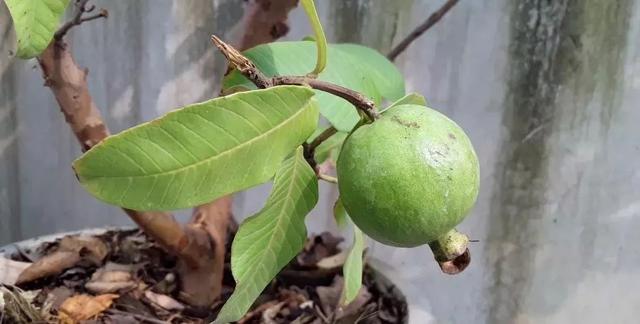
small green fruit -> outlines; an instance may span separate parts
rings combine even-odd
[[[341,199],[347,212],[358,227],[372,238],[384,244],[401,247],[413,247],[434,241],[446,234],[462,221],[475,202],[479,187],[479,163],[470,140],[459,126],[437,111],[419,105],[402,105],[388,109],[380,119],[371,124],[360,127],[349,136],[343,146],[337,164],[338,183]]]

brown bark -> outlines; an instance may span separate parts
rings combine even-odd
[[[222,278],[224,270],[225,246],[227,230],[232,220],[232,196],[225,196],[211,203],[199,206],[194,209],[192,218],[187,228],[194,231],[205,230],[209,235],[209,244],[214,253],[205,254],[207,241],[193,241],[194,249],[202,251],[202,253],[196,253],[200,258],[200,262],[206,262],[210,266],[204,271],[199,271],[190,267],[188,263],[181,261],[179,265],[180,272],[186,275],[182,276],[183,293],[192,292],[191,296],[182,296],[190,305],[199,300],[206,300],[212,302],[219,296],[222,286]],[[289,30],[287,19],[289,11],[297,6],[298,0],[249,0],[242,21],[244,26],[243,35],[240,41],[240,48],[244,50],[260,44],[271,42],[285,35]]]
[[[170,253],[178,257],[178,275],[181,281],[181,298],[191,305],[205,307],[211,305],[220,294],[224,268],[225,246],[227,229],[232,219],[231,209],[232,197],[228,196],[194,209],[193,217],[189,224],[183,226],[170,214],[159,212],[141,212],[130,210],[124,210],[138,226]],[[78,7],[75,19],[64,25],[56,35],[55,39],[41,55],[38,60],[42,69],[45,83],[53,93],[67,122],[81,145],[83,151],[87,151],[102,140],[109,136],[109,132],[89,92],[86,81],[88,70],[79,68],[62,37],[70,28],[95,17],[82,18],[82,14],[89,11],[85,6],[87,1],[83,0]],[[240,48],[245,49],[275,40],[288,32],[287,18],[289,11],[297,5],[298,0],[251,0],[247,5],[243,20],[244,32],[240,42]],[[106,16],[106,10],[99,15]]]
[[[250,0],[246,2],[245,13],[242,19],[244,28],[243,35],[237,45],[240,50],[248,49],[255,46],[273,41],[286,35],[290,28],[288,24],[288,13],[297,6],[299,0]]]
[[[67,44],[62,40],[52,42],[41,55],[38,60],[42,70],[45,83],[52,91],[68,124],[82,147],[84,152],[109,136],[109,132],[89,92],[86,80],[88,71],[79,67],[75,62]],[[188,278],[194,273],[210,273],[214,267],[213,251],[220,248],[215,245],[220,244],[224,252],[224,239],[210,239],[207,229],[192,225],[184,226],[175,220],[171,214],[159,212],[141,212],[130,210],[124,210],[138,226],[169,252],[177,256],[184,270],[179,273],[180,279]],[[208,286],[217,285],[202,283],[198,286],[183,284],[183,290],[188,302],[196,306],[205,306],[210,305],[219,293],[219,289],[208,290]]]

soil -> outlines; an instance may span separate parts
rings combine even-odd
[[[64,310],[76,304],[79,310],[88,311],[94,306],[98,307],[90,319],[81,323],[210,323],[233,291],[234,282],[230,269],[228,258],[232,236],[227,243],[227,251],[222,298],[209,309],[195,309],[181,302],[179,296],[179,284],[175,274],[176,260],[165,252],[139,230],[117,230],[94,236],[107,247],[106,257],[98,262],[93,258],[86,258],[57,275],[48,277],[17,287],[4,286],[3,293],[5,307],[0,310],[0,324],[43,321],[67,321]],[[314,323],[406,323],[408,314],[406,301],[400,292],[384,277],[368,266],[365,270],[363,288],[354,302],[343,308],[338,307],[343,281],[341,273],[343,255],[337,246],[342,240],[327,233],[309,238],[304,250],[277,276],[258,299],[252,309],[239,323]],[[13,260],[31,262],[60,249],[62,238],[54,242],[43,244],[34,251],[20,250],[10,256]]]

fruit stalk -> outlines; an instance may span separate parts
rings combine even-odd
[[[468,248],[469,239],[466,235],[459,232],[455,229],[453,229],[437,240],[428,244],[433,253],[435,259],[444,273],[453,275],[461,272],[470,264],[470,254]]]

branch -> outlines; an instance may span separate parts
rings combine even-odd
[[[337,129],[335,127],[331,126],[325,130],[320,134],[308,145],[308,149],[312,156],[314,156],[316,148],[323,142],[331,137],[337,133]]]
[[[66,43],[62,38],[52,41],[38,59],[46,85],[52,91],[65,118],[75,136],[81,145],[83,151],[87,151],[110,135],[101,115],[89,92],[87,84],[87,70],[78,67]],[[170,253],[178,257],[180,266],[179,273],[181,280],[201,269],[200,273],[211,273],[214,264],[213,249],[218,248],[209,238],[208,229],[196,226],[182,226],[171,214],[158,212],[141,212],[130,210],[125,210],[132,220],[149,236],[156,240],[158,244]],[[184,298],[189,303],[196,306],[200,305],[209,306],[218,295],[213,288],[203,292],[203,287],[208,289],[207,282],[202,282],[197,289],[183,284],[183,293],[193,298]],[[64,24],[56,34],[63,35],[75,24]],[[87,1],[81,1],[80,5],[85,5]],[[224,250],[224,241],[221,246]]]
[[[346,100],[362,111],[373,121],[379,118],[379,114],[376,110],[375,103],[360,93],[350,89],[334,84],[309,77],[295,76],[279,76],[271,78],[266,77],[252,62],[232,46],[226,43],[216,36],[214,34],[211,39],[214,44],[223,54],[228,59],[231,66],[236,69],[259,88],[266,88],[279,85],[303,85],[338,96]]]
[[[305,85],[318,90],[329,93],[342,98],[346,100],[367,115],[370,120],[374,121],[380,117],[380,116],[376,109],[374,102],[362,94],[356,91],[331,83],[308,77],[292,76],[280,76],[272,78],[272,85]]]
[[[252,62],[233,47],[226,43],[216,36],[212,35],[211,39],[214,44],[228,60],[231,66],[236,69],[259,88],[262,89],[274,86],[270,79],[265,76],[260,70],[259,71],[253,62]]]
[[[87,16],[83,16],[83,14],[91,12],[95,9],[94,5],[87,7],[88,0],[76,0],[75,4],[75,8],[74,17],[69,21],[62,25],[54,35],[55,41],[61,41],[63,38],[72,27],[77,26],[85,22],[101,18],[108,18],[108,10],[101,8],[97,14]]]
[[[393,61],[403,52],[418,38],[428,30],[439,21],[440,21],[447,12],[454,6],[458,3],[458,0],[448,0],[440,9],[433,13],[428,17],[426,21],[417,27],[404,39],[394,48],[387,54],[387,58],[392,61]]]
[[[203,242],[203,245],[211,248],[200,254],[202,259],[207,261],[208,266],[192,269],[184,262],[179,263],[179,271],[184,274],[182,278],[183,292],[198,292],[187,296],[182,296],[183,299],[192,300],[204,299],[211,303],[221,294],[224,268],[226,242],[228,228],[235,225],[232,214],[232,196],[228,195],[209,203],[194,208],[192,218],[187,227],[197,232],[205,231],[208,235],[208,241]],[[245,9],[245,15],[242,20],[245,28],[243,36],[240,42],[239,48],[246,49],[263,43],[267,43],[285,35],[290,30],[286,21],[290,10],[296,7],[298,0],[255,0],[248,3]],[[199,304],[204,304],[201,300]]]

